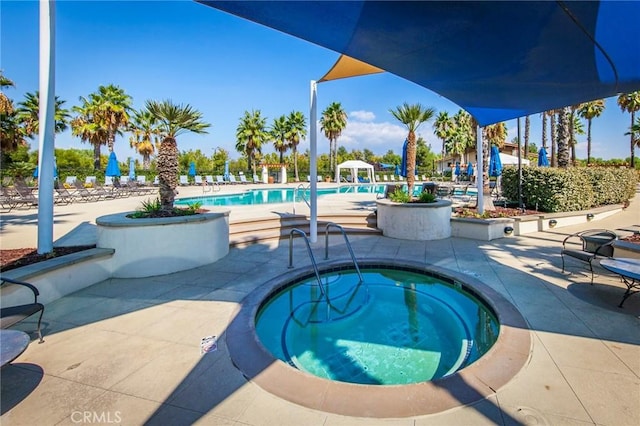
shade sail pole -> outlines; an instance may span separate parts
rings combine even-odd
[[[476,159],[476,174],[477,198],[477,210],[479,214],[484,214],[484,196],[483,191],[484,183],[483,185],[484,157],[483,146],[482,133],[482,129],[478,124],[477,128],[476,147],[477,158]]]
[[[315,80],[311,80],[310,83],[310,220],[309,237],[311,243],[317,243],[317,84]]]
[[[55,1],[40,0],[39,5],[39,110],[39,142],[38,207],[38,238],[37,251],[41,254],[53,252],[53,203],[54,181],[54,153],[55,119],[54,115],[55,101]]]

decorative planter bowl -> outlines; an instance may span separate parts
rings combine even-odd
[[[97,248],[115,248],[112,260],[112,277],[122,278],[143,277],[166,274],[189,269],[215,262],[229,253],[229,211],[218,213],[206,213],[186,216],[163,218],[135,219],[126,217],[130,212],[103,216],[96,219],[97,229]]]
[[[437,240],[451,237],[451,200],[438,200],[433,203],[397,203],[386,199],[376,200],[377,208],[377,227],[382,230],[384,236],[401,239],[414,240]]]

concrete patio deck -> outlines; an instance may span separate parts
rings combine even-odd
[[[625,288],[616,277],[597,267],[593,286],[589,285],[590,274],[581,262],[568,261],[568,273],[561,274],[560,245],[565,235],[587,228],[609,228],[623,235],[640,229],[640,202],[637,195],[627,210],[600,221],[487,242],[458,238],[424,242],[398,240],[379,236],[350,236],[357,258],[411,259],[469,275],[498,291],[519,309],[530,327],[532,344],[529,362],[508,384],[478,403],[427,416],[390,419],[355,418],[317,411],[282,400],[246,380],[230,361],[226,343],[228,326],[243,298],[261,284],[288,271],[288,240],[278,241],[231,249],[228,256],[213,264],[174,274],[141,279],[109,279],[46,305],[43,321],[44,344],[34,341],[18,359],[0,371],[2,425],[48,425],[88,423],[187,425],[392,425],[559,424],[640,425],[640,296],[629,297],[623,309],[617,307]],[[70,220],[69,230],[105,212],[107,202],[83,204],[87,212],[58,209],[62,221]],[[21,234],[23,246],[35,228],[18,219],[8,224],[3,214],[2,245]],[[218,335],[218,350],[201,356],[199,351],[202,336]],[[331,238],[331,259],[346,258],[348,252],[340,238]],[[296,255],[295,268],[309,268],[309,257]],[[323,258],[323,240],[312,246],[318,260]],[[108,208],[133,209],[125,201],[115,200]],[[32,333],[35,323],[27,321],[18,328]]]

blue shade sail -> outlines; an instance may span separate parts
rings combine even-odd
[[[436,92],[454,102],[474,116],[481,126],[561,107],[640,90],[640,1],[314,1],[204,1],[200,3],[270,27],[375,66]]]

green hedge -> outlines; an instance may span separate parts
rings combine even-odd
[[[527,208],[536,208],[540,211],[547,212],[562,212],[583,210],[598,206],[624,203],[631,199],[635,194],[639,174],[630,169],[604,168],[571,168],[567,169],[528,167],[522,167],[522,190],[523,202]],[[502,193],[509,200],[518,200],[518,170],[514,167],[507,167],[503,169],[502,182]]]

